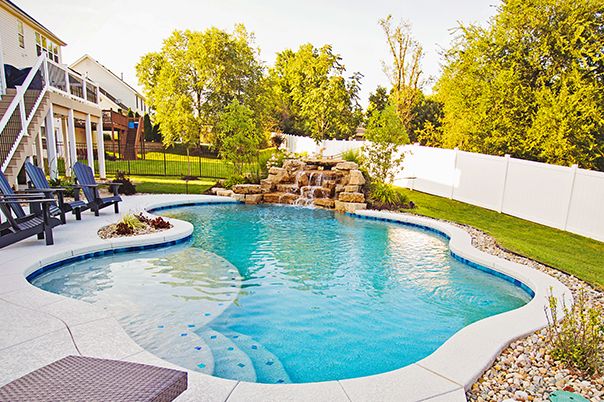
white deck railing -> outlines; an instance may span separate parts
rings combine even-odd
[[[0,120],[0,169],[4,172],[7,168],[23,137],[27,135],[30,124],[47,91],[55,92],[75,100],[98,107],[99,97],[99,86],[75,72],[69,70],[67,66],[56,63],[48,59],[44,52],[37,60],[21,86],[16,86],[16,94]]]

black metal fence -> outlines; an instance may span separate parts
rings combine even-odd
[[[141,143],[140,149],[137,149],[137,159],[124,159],[125,152],[117,141],[105,140],[105,158],[106,172],[109,177],[114,176],[118,171],[122,171],[129,175],[142,176],[199,177],[220,179],[230,177],[234,171],[234,165],[219,158],[217,154],[206,146],[187,148],[183,146],[165,147],[161,144],[155,143]],[[77,160],[85,162],[88,160],[88,151],[85,143],[76,143]],[[251,164],[244,169],[246,173],[258,173],[258,164]],[[63,158],[59,158],[58,164],[60,174],[65,175],[65,164]],[[98,155],[96,144],[93,144],[93,156],[98,173]],[[62,144],[58,144],[59,150],[59,155],[64,155],[66,150],[62,149]]]

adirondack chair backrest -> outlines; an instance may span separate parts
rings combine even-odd
[[[7,179],[5,175],[0,171],[0,192],[4,195],[13,195],[15,194]],[[12,202],[7,204],[15,215],[16,218],[20,218],[26,215],[21,205],[17,202]]]
[[[30,162],[25,162],[24,166],[31,183],[37,189],[47,189],[51,187],[42,169],[34,165]],[[50,203],[51,207],[58,207],[56,202]]]
[[[78,184],[82,185],[87,184],[97,184],[93,174],[92,169],[88,166],[80,162],[76,162],[73,166],[73,170],[75,174]],[[82,187],[82,190],[88,202],[93,202],[96,198],[96,189],[88,187]]]
[[[24,166],[28,177],[29,177],[31,183],[36,189],[49,188],[51,187],[42,169],[34,165],[30,162],[25,162]]]

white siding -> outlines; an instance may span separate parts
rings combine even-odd
[[[87,75],[92,80],[99,84],[102,88],[133,111],[138,113],[142,116],[147,112],[142,107],[140,97],[137,103],[137,93],[131,88],[117,77],[94,61],[86,57],[76,64],[72,64],[71,68],[83,75]]]
[[[5,64],[9,64],[19,68],[23,68],[32,66],[38,57],[36,53],[36,42],[35,35],[36,29],[25,20],[21,18],[24,28],[24,35],[25,49],[19,46],[17,25],[20,18],[3,8],[0,8],[0,34],[2,38],[2,50]],[[59,47],[59,60],[61,63],[61,47]]]

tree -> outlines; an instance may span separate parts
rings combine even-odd
[[[427,96],[421,93],[413,109],[413,117],[410,123],[409,136],[410,142],[414,143],[417,142],[425,146],[429,146],[438,147],[442,146],[442,131],[443,105],[433,96]]]
[[[366,123],[368,123],[370,118],[375,111],[379,112],[383,111],[388,104],[389,100],[389,96],[388,92],[386,88],[382,86],[378,86],[374,92],[370,94],[368,106],[366,112]]]
[[[319,49],[310,44],[304,44],[295,52],[289,49],[278,53],[275,65],[270,71],[270,81],[273,87],[276,100],[275,116],[282,131],[294,134],[309,135],[317,141],[330,138],[347,138],[353,135],[362,118],[362,112],[358,103],[361,74],[355,73],[349,79],[344,78],[345,68],[341,63],[341,57],[333,52],[331,46],[326,45]]]
[[[155,121],[161,125],[164,144],[169,145],[179,141],[188,145],[198,144],[202,141],[212,140],[212,129],[216,122],[221,111],[235,100],[259,114],[264,113],[264,100],[263,65],[258,59],[258,53],[253,44],[253,36],[246,31],[243,25],[237,25],[231,34],[213,27],[202,32],[194,31],[175,31],[165,40],[161,51],[149,53],[142,57],[136,68],[138,77],[151,107],[155,110]]]
[[[379,20],[379,24],[384,32],[392,59],[390,64],[383,61],[384,71],[388,77],[392,86],[392,101],[398,115],[405,128],[409,129],[413,116],[413,111],[416,103],[421,93],[421,88],[422,84],[421,79],[422,72],[420,63],[423,56],[423,50],[420,44],[414,38],[411,31],[411,25],[407,22],[402,21],[395,25],[393,23],[391,14],[385,18]]]
[[[150,116],[148,113],[144,115],[144,133],[146,141],[155,142],[161,142],[162,138],[161,133],[159,128],[159,124],[153,124]]]
[[[395,176],[398,172],[403,161],[404,155],[399,152],[399,147],[409,142],[408,136],[405,127],[396,112],[396,106],[390,102],[382,111],[375,110],[370,117],[366,130],[366,139],[370,142],[366,149],[366,163],[369,175],[376,181],[384,183],[393,181]]]
[[[223,111],[219,113],[216,125],[214,129],[221,157],[233,163],[235,168],[235,174],[242,175],[247,164],[257,161],[260,147],[266,140],[262,128],[253,111],[250,107],[240,104],[238,100],[234,99]]]
[[[604,48],[602,39],[604,35],[604,2],[600,0],[561,1],[557,0],[505,0],[487,27],[461,26],[456,43],[447,54],[442,76],[435,87],[438,99],[443,103],[443,142],[445,146],[457,146],[465,150],[500,155],[508,153],[515,157],[565,165],[576,163],[585,168],[604,170]]]

